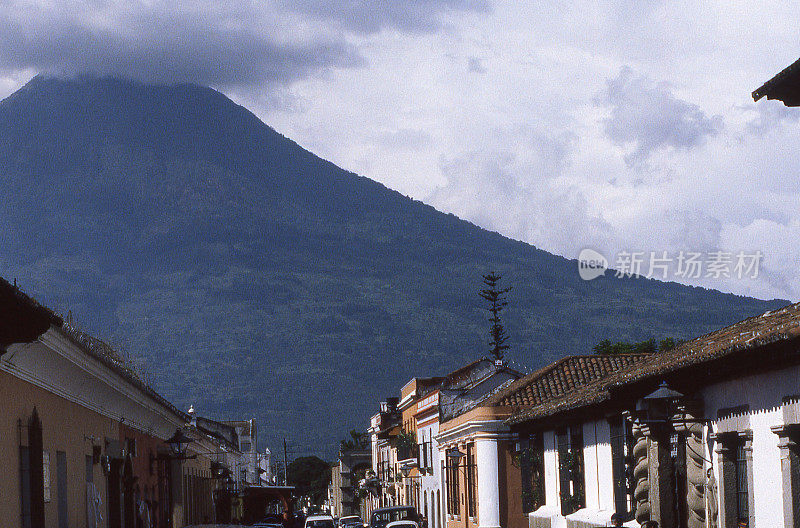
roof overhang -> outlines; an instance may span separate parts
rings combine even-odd
[[[764,97],[773,100],[780,100],[788,107],[793,107],[800,106],[800,59],[799,59],[766,82],[752,93],[753,100],[757,101]]]

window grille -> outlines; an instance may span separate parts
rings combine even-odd
[[[747,466],[747,457],[744,442],[739,442],[736,448],[736,460],[735,460],[737,519],[739,528],[747,528],[749,525],[749,513],[748,506],[749,496]]]
[[[560,493],[562,515],[568,515],[584,507],[585,503],[583,457],[583,444],[582,429],[580,424],[576,424],[567,429],[563,429],[557,432],[557,446],[559,458],[559,471]]]
[[[633,449],[634,441],[630,422],[622,416],[618,416],[610,420],[610,436],[612,455],[612,471],[614,490],[615,512],[623,516],[627,521],[632,518],[634,500],[633,496],[634,484],[632,472],[634,464],[633,455]]]
[[[536,433],[529,438],[526,446],[521,449],[518,455],[519,464],[521,475],[521,486],[523,513],[529,513],[537,509],[544,504],[544,454],[543,439],[541,433]]]
[[[477,481],[474,442],[466,445],[466,465],[465,469],[468,516],[474,518],[476,515]]]
[[[448,511],[451,515],[458,516],[460,513],[460,502],[459,463],[459,459],[449,459],[447,463],[447,491]]]

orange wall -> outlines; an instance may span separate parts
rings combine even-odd
[[[0,475],[0,519],[3,528],[18,528],[21,524],[20,479],[19,445],[27,446],[27,427],[18,427],[18,420],[22,419],[22,425],[26,426],[35,405],[42,423],[43,447],[50,455],[50,478],[51,500],[45,504],[46,528],[58,527],[57,506],[58,502],[56,460],[56,451],[66,452],[68,521],[70,526],[86,526],[86,475],[85,455],[92,455],[92,440],[84,437],[95,437],[94,444],[102,446],[105,438],[119,439],[119,427],[114,421],[0,370],[0,400],[3,410],[0,414]],[[107,507],[105,481],[100,465],[94,465],[93,481],[103,499],[103,508]],[[103,510],[103,518],[107,521],[107,514]]]
[[[505,528],[528,528],[528,517],[522,512],[521,493],[521,473],[519,468],[514,465],[516,455],[515,451],[516,447],[515,442],[511,441],[499,442],[499,467],[500,495],[501,500],[500,509],[501,525]]]

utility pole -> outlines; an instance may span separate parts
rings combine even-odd
[[[287,447],[286,440],[284,437],[283,441],[284,459],[284,485],[287,486],[288,484],[288,473],[287,452]]]

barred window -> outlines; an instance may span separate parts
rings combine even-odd
[[[560,499],[562,515],[568,515],[584,507],[585,503],[583,456],[583,438],[581,424],[576,424],[567,429],[557,430],[557,444],[559,464]]]
[[[460,513],[460,500],[459,463],[458,459],[447,457],[447,497],[448,513],[457,517]]]
[[[610,436],[612,456],[612,471],[614,490],[615,513],[619,514],[629,521],[632,517],[634,500],[633,496],[634,486],[632,473],[633,465],[633,448],[634,442],[630,423],[622,415],[610,419]]]
[[[749,512],[748,508],[749,496],[747,468],[747,457],[744,442],[739,442],[736,449],[735,471],[737,515],[738,528],[747,528],[749,525]]]
[[[527,441],[518,454],[518,458],[521,475],[521,486],[523,513],[529,513],[537,509],[544,504],[545,500],[544,485],[544,455],[543,438],[541,433],[534,433]]]
[[[468,516],[474,518],[476,515],[477,478],[476,471],[476,465],[474,443],[469,443],[466,447],[466,467],[465,469]]]

